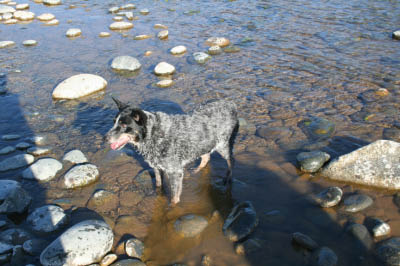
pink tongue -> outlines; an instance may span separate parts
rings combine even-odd
[[[111,149],[116,150],[120,148],[122,146],[128,143],[129,139],[129,137],[127,136],[121,136],[118,140],[110,144],[111,148]]]

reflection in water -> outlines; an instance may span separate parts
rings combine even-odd
[[[97,183],[75,190],[66,190],[62,185],[62,172],[52,181],[43,184],[22,180],[24,187],[36,196],[31,209],[47,203],[56,203],[71,211],[72,219],[92,217],[79,209],[87,207],[99,214],[115,229],[116,245],[128,235],[142,238],[146,245],[145,258],[148,264],[158,265],[180,262],[198,265],[203,255],[209,255],[215,265],[305,265],[311,261],[310,252],[291,246],[291,233],[299,231],[309,235],[321,245],[330,247],[339,256],[339,265],[378,265],[372,251],[363,249],[344,229],[348,222],[363,223],[367,217],[377,217],[390,223],[394,237],[400,235],[398,207],[392,203],[392,192],[337,183],[297,172],[295,157],[301,151],[321,149],[335,157],[380,138],[400,140],[399,118],[400,100],[398,58],[398,42],[390,38],[390,32],[398,28],[399,1],[304,1],[300,0],[262,1],[200,1],[143,1],[136,3],[134,29],[122,32],[111,32],[110,38],[98,38],[98,32],[107,31],[114,15],[108,14],[108,7],[125,3],[112,1],[85,1],[75,0],[53,8],[31,2],[30,10],[38,14],[52,12],[61,23],[57,26],[46,26],[36,20],[28,24],[0,25],[3,38],[15,41],[16,45],[0,52],[1,72],[7,72],[6,80],[0,75],[0,87],[8,92],[0,98],[0,134],[16,133],[26,137],[38,134],[45,134],[53,151],[45,156],[61,159],[66,151],[79,148],[99,167],[101,175]],[[236,163],[232,195],[220,189],[219,181],[226,169],[225,160],[214,155],[210,164],[198,174],[187,172],[181,202],[176,208],[169,208],[163,192],[150,189],[152,184],[138,181],[150,180],[149,168],[136,153],[127,148],[120,152],[112,152],[103,143],[103,136],[111,126],[116,109],[110,95],[152,111],[163,111],[169,113],[185,113],[200,103],[219,98],[230,98],[239,106],[242,125],[235,146]],[[261,221],[258,229],[249,237],[260,242],[262,249],[242,256],[235,254],[235,245],[222,236],[221,227],[233,204],[249,199],[254,205]],[[360,191],[374,198],[374,206],[353,216],[342,212],[340,207],[321,209],[314,206],[307,200],[308,195],[320,192],[324,187],[339,185],[346,195]],[[103,92],[74,101],[52,102],[51,92],[60,81],[79,73],[94,73],[108,80],[108,86]],[[202,235],[193,239],[183,239],[174,234],[172,223],[180,216],[189,213],[203,215],[211,222]],[[213,36],[224,36],[240,48],[240,52],[216,55],[203,65],[196,64],[191,57],[194,52],[207,51],[205,40]],[[134,76],[119,75],[110,70],[110,60],[121,55],[135,56],[143,66]],[[153,85],[160,80],[153,72],[155,65],[163,60],[175,66],[174,85],[164,90]],[[90,203],[93,192],[103,189],[113,193],[112,200],[99,207]],[[156,36],[159,30],[153,28],[158,22],[168,26],[169,38],[162,41],[155,37],[138,41],[133,36],[144,34]],[[66,29],[73,27],[81,28],[83,36],[73,39],[65,38]],[[181,56],[172,56],[168,50],[177,45],[186,45],[188,52]],[[1,178],[19,179],[20,170],[1,173]],[[27,38],[35,38],[39,45],[26,48],[20,44]],[[151,12],[143,17],[138,10],[148,8]],[[2,141],[2,147],[18,143]],[[149,57],[144,55],[146,51],[153,51]],[[217,210],[221,216],[212,218]]]

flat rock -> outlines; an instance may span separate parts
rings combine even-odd
[[[206,44],[210,46],[215,46],[224,47],[229,45],[230,43],[230,42],[227,38],[223,37],[212,37],[206,40]]]
[[[28,153],[33,155],[35,156],[39,156],[44,155],[50,153],[51,149],[52,148],[40,147],[32,147],[27,150]]]
[[[151,35],[141,34],[143,35],[136,35],[134,38],[134,40],[143,40],[148,39],[152,37]]]
[[[55,231],[66,225],[68,222],[68,217],[65,213],[63,209],[55,205],[46,205],[41,207],[34,210],[27,218],[28,222],[36,232],[47,233]]]
[[[99,37],[109,37],[112,35],[108,32],[100,32],[99,35]]]
[[[320,151],[313,151],[309,152],[303,152],[298,154],[296,158],[300,165],[301,170],[305,172],[312,173],[314,173],[318,171],[323,165],[326,162],[330,159],[330,155],[327,153]]]
[[[130,238],[132,239],[128,239],[125,243],[125,251],[128,256],[140,259],[142,258],[144,251],[144,243],[138,239],[136,238]]]
[[[146,264],[137,259],[126,259],[115,262],[110,266],[146,266]]]
[[[5,141],[11,140],[15,140],[21,138],[21,136],[17,134],[6,134],[8,135],[4,135],[0,138],[3,140],[7,140]]]
[[[115,22],[113,23],[108,27],[112,30],[125,30],[133,28],[134,25],[133,24],[129,22],[125,22],[121,21],[122,22]]]
[[[200,64],[203,64],[210,59],[211,59],[211,56],[203,52],[195,52],[194,54],[193,52],[193,57],[196,62]]]
[[[330,138],[331,138],[335,131],[335,124],[327,119],[320,117],[312,117],[308,119],[306,119],[300,123],[300,126],[303,130],[306,135],[311,139],[315,141],[319,141],[326,140]]]
[[[50,158],[43,158],[45,159],[40,159],[26,169],[22,172],[22,177],[28,179],[34,179],[40,181],[48,181],[54,178],[59,170],[61,170],[63,166],[62,165],[58,160]]]
[[[363,194],[355,194],[357,195],[353,195],[347,198],[343,201],[343,210],[347,212],[357,212],[365,209],[371,205],[372,205],[373,201],[372,198],[367,195]]]
[[[240,241],[249,235],[254,231],[258,224],[258,219],[254,208],[251,202],[247,201],[238,204],[232,209],[223,226],[223,232],[226,237],[230,240],[234,242]]]
[[[348,154],[346,154],[329,163],[322,171],[322,175],[335,180],[350,182],[376,187],[394,189],[400,189],[400,161],[400,143],[388,140],[378,140],[368,145],[358,149]]]
[[[76,28],[70,28],[72,29],[68,29],[66,33],[66,36],[69,37],[77,37],[81,35],[82,31],[80,29]]]
[[[313,198],[314,202],[320,206],[324,208],[327,208],[335,206],[341,201],[343,195],[343,191],[338,187],[330,187],[315,195]]]
[[[14,13],[16,11],[15,8],[14,8],[10,6],[4,5],[0,5],[0,15],[2,15],[8,13]]]
[[[29,154],[18,154],[20,155],[15,155],[11,157],[7,158],[0,162],[0,172],[2,171],[6,171],[11,170],[30,165],[31,164],[34,162],[34,156],[33,156]]]
[[[0,180],[0,213],[21,213],[25,211],[31,202],[32,198],[21,186],[17,181],[11,180]]]
[[[172,86],[174,82],[172,81],[174,80],[166,79],[164,80],[162,80],[156,83],[157,86],[161,88],[166,88]]]
[[[15,45],[15,42],[13,41],[0,41],[0,49],[2,48],[6,48],[11,47]]]
[[[53,98],[58,99],[74,99],[82,97],[104,89],[107,85],[107,81],[103,78],[99,76],[91,74],[78,74],[66,79],[62,82],[54,89],[53,94]]]
[[[138,59],[135,58],[130,56],[118,56],[112,60],[111,67],[112,69],[120,71],[136,71],[140,69],[141,67],[141,65]]]
[[[109,14],[110,13],[116,13],[121,9],[119,7],[115,6],[108,9]]]
[[[121,10],[129,10],[136,9],[136,6],[134,4],[130,3],[128,4],[126,4],[120,7]]]
[[[47,5],[60,5],[62,3],[61,0],[43,0],[43,3]]]
[[[8,19],[3,22],[3,23],[8,25],[10,24],[14,24],[18,23],[18,20],[16,19]],[[0,42],[0,48],[4,48],[6,47],[2,47],[3,42]],[[8,45],[7,47],[9,47]]]
[[[107,254],[100,262],[100,266],[107,266],[111,264],[117,260],[118,258],[119,257],[115,254]]]
[[[25,40],[24,42],[23,40],[23,45],[26,46],[36,46],[38,42],[35,40]]]
[[[8,154],[15,151],[16,149],[15,147],[11,146],[7,146],[3,148],[0,150],[0,155]]]
[[[88,160],[85,155],[84,155],[82,151],[78,150],[72,150],[65,154],[62,160],[65,161],[67,161],[75,164],[79,164],[88,162]]]
[[[184,53],[188,50],[187,49],[185,46],[181,45],[177,46],[174,47],[170,50],[171,54],[175,55],[179,55]]]
[[[46,20],[45,25],[48,26],[54,26],[59,24],[59,21],[56,19],[51,19],[53,20],[47,21]]]
[[[19,10],[19,11],[14,12],[13,16],[15,17],[13,18],[23,21],[33,20],[35,18],[35,14],[33,12],[27,11],[23,11]]]
[[[203,217],[198,215],[192,214],[187,214],[177,219],[174,224],[175,231],[180,235],[184,237],[194,237],[198,235],[207,227],[208,223],[208,221]]]
[[[40,255],[40,262],[45,266],[51,266],[55,265],[64,266],[72,266],[87,265],[98,262],[111,250],[114,238],[112,230],[105,222],[98,220],[86,220],[75,225],[67,230],[49,245]]]
[[[55,17],[53,14],[49,13],[44,13],[36,17],[38,20],[43,21],[50,21],[56,18]]]
[[[169,75],[174,73],[175,71],[175,67],[172,65],[168,63],[164,62],[159,62],[161,63],[157,64],[154,70],[155,74],[158,75]]]
[[[147,15],[151,12],[147,9],[142,9],[138,12],[141,12],[139,13],[143,15]]]
[[[74,188],[83,186],[87,185],[96,181],[99,175],[99,172],[96,166],[92,164],[85,164],[83,165],[78,165],[74,167],[67,172],[64,177],[64,183],[67,188]]]
[[[154,27],[156,29],[168,29],[168,27],[162,24],[155,24]]]

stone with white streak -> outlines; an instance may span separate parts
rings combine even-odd
[[[52,179],[56,176],[57,172],[62,169],[62,165],[58,160],[50,158],[43,158],[45,159],[40,159],[33,164],[22,172],[22,177],[28,179],[32,179],[40,181],[48,181]]]
[[[107,81],[103,78],[99,76],[91,74],[79,74],[71,77],[67,79],[62,82],[54,89],[53,94],[53,98],[60,99],[74,99],[82,97],[104,89],[107,85]]]
[[[87,265],[98,262],[111,250],[114,238],[112,230],[104,221],[96,220],[86,220],[75,225],[67,230],[49,245],[40,255],[40,261],[43,266],[51,266],[55,265],[62,266],[70,266]]]
[[[92,164],[86,164],[82,165],[78,165],[69,170],[65,175],[64,179],[64,183],[67,188],[72,188],[81,187],[96,181],[99,175],[99,172],[96,166]]]
[[[400,143],[388,140],[379,140],[345,155],[341,156],[327,165],[322,171],[322,175],[335,180],[350,182],[376,187],[394,189],[400,189]]]

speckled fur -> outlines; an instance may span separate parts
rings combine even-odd
[[[171,202],[174,204],[179,202],[182,189],[182,185],[184,170],[185,166],[200,157],[205,161],[201,163],[201,167],[206,164],[210,153],[217,151],[227,161],[228,165],[227,182],[231,182],[231,176],[233,163],[232,152],[233,139],[238,128],[237,109],[234,103],[223,100],[212,102],[205,105],[201,106],[188,115],[171,115],[160,112],[147,112],[127,105],[115,100],[120,110],[116,118],[116,123],[106,136],[107,140],[111,142],[123,135],[129,135],[130,141],[136,148],[150,166],[155,170],[157,187],[161,185],[161,175],[167,182],[171,196]],[[127,124],[122,127],[117,125],[122,120]]]

